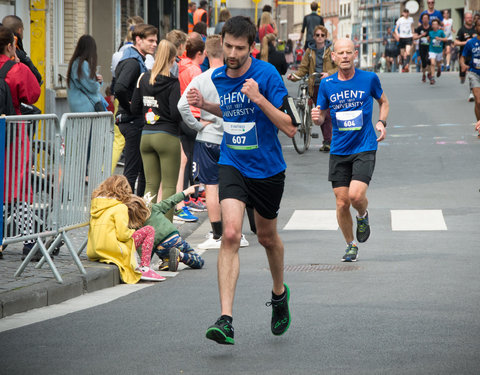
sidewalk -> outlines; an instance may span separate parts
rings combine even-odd
[[[118,268],[113,265],[89,261],[86,256],[86,249],[81,253],[80,258],[87,272],[86,276],[81,275],[72,258],[65,247],[61,248],[59,255],[54,257],[54,262],[65,283],[61,284],[56,281],[47,263],[40,269],[35,269],[37,262],[31,262],[20,277],[15,278],[14,274],[20,265],[23,243],[16,243],[8,246],[3,253],[3,259],[0,259],[0,318],[37,308],[59,303],[83,294],[106,288],[112,287],[120,283]],[[190,239],[191,234],[205,222],[209,223],[207,212],[194,214],[199,217],[199,222],[193,223],[177,224],[181,236],[186,239]],[[74,246],[79,247],[87,235],[88,227],[69,232]],[[199,233],[191,239],[192,246],[196,246],[200,241],[203,235],[209,231],[209,225],[203,234]]]

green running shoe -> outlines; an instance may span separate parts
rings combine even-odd
[[[283,335],[288,329],[290,325],[291,321],[291,317],[288,304],[289,303],[290,293],[289,287],[285,283],[284,285],[286,293],[284,298],[279,301],[272,300],[266,303],[266,306],[272,306],[272,310],[271,329],[272,333],[277,336]]]
[[[367,210],[365,218],[361,218],[357,217],[357,224],[356,235],[358,242],[362,243],[366,241],[369,237],[370,233],[370,228],[369,223],[368,212]]]
[[[356,245],[350,244],[349,244],[346,250],[346,252],[342,259],[342,262],[356,262],[358,259],[358,248]]]
[[[206,334],[206,338],[207,338],[216,342],[219,344],[228,345],[234,345],[234,329],[231,323],[224,318],[220,317],[215,323],[207,329]]]

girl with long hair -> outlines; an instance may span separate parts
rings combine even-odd
[[[67,72],[67,97],[71,112],[95,112],[95,103],[102,102],[106,108],[104,99],[100,92],[100,88],[103,81],[102,75],[96,75],[97,57],[97,48],[96,43],[93,37],[89,35],[84,35],[79,38],[73,54],[70,60]]]
[[[162,197],[169,197],[175,193],[180,164],[180,153],[179,124],[181,117],[176,105],[180,98],[180,86],[178,78],[171,76],[170,70],[175,60],[177,50],[173,43],[163,40],[159,43],[152,71],[143,74],[139,79],[131,101],[131,114],[143,114],[145,123],[142,134],[140,148],[145,173],[146,183],[145,193],[155,197],[162,183]],[[167,216],[172,221],[174,211],[170,210]]]
[[[280,75],[284,75],[288,69],[288,65],[286,61],[284,53],[277,51],[276,46],[276,34],[270,33],[265,36],[262,40],[261,45],[260,59],[268,62],[275,66]]]
[[[266,35],[272,33],[276,35],[278,34],[278,31],[275,23],[270,12],[263,12],[261,16],[259,29],[258,30],[258,34],[260,42],[261,42]]]
[[[90,260],[116,264],[119,269],[122,280],[128,284],[134,284],[140,280],[155,281],[162,281],[166,279],[150,269],[150,263],[155,234],[153,226],[143,226],[151,213],[145,204],[139,205],[134,199],[131,188],[125,176],[119,175],[114,175],[108,178],[95,189],[92,194],[90,226],[88,236],[87,255]],[[142,250],[140,267],[137,263],[135,254],[140,245]]]

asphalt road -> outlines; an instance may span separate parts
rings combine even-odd
[[[368,193],[372,234],[368,242],[360,246],[360,261],[347,265],[340,262],[345,246],[341,233],[331,221],[335,203],[327,177],[328,155],[318,152],[321,138],[315,140],[305,155],[296,155],[289,139],[281,135],[287,165],[287,183],[278,224],[286,249],[286,281],[291,289],[292,324],[285,336],[275,337],[270,333],[271,309],[265,306],[270,296],[271,283],[265,253],[245,227],[251,246],[241,250],[241,273],[237,288],[234,314],[235,346],[224,347],[205,339],[205,330],[219,315],[215,249],[204,253],[206,264],[203,270],[184,270],[176,277],[108,303],[24,327],[0,333],[0,374],[209,374],[478,374],[480,366],[480,279],[478,249],[480,213],[480,143],[473,131],[473,103],[466,103],[467,88],[459,84],[457,75],[450,73],[439,78],[435,86],[421,83],[419,74],[384,74],[379,77],[391,104],[387,138],[379,147],[375,174]]]

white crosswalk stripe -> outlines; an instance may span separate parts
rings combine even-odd
[[[295,210],[290,219],[286,225],[283,229],[286,230],[338,230],[338,225],[335,210]]]
[[[392,230],[397,231],[433,231],[448,230],[443,216],[442,210],[391,210],[391,216]]]
[[[391,210],[391,227],[392,231],[442,231],[447,229],[442,210]],[[338,230],[338,225],[335,210],[295,210],[283,230],[330,230],[334,231]]]

